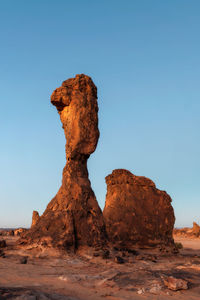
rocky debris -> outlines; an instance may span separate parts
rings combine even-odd
[[[182,243],[179,242],[175,242],[175,248],[177,251],[178,252],[175,251],[175,253],[179,252],[180,249],[183,249],[183,247]]]
[[[152,261],[150,262],[157,263],[158,259],[159,258],[155,255],[151,254],[144,254],[142,255],[138,254],[140,255],[135,256],[135,260]]]
[[[5,258],[5,254],[3,250],[1,248],[0,250],[0,257]]]
[[[168,276],[170,277],[163,277],[163,281],[165,286],[169,289],[175,291],[184,289],[184,290],[188,289],[188,282],[182,279],[179,279],[172,276]]]
[[[175,228],[173,231],[173,235],[177,237],[184,237],[188,238],[186,237],[193,238],[200,237],[200,226],[195,222],[193,222],[193,227],[191,228],[187,227],[181,228]]]
[[[106,249],[104,250],[102,250],[101,258],[102,257],[104,259],[108,259],[110,256],[110,251]]]
[[[140,258],[137,257],[139,256],[136,256],[136,259],[139,260],[152,261],[150,262],[156,263],[158,258],[156,255],[149,254],[141,256],[139,254]],[[142,260],[141,258],[142,256]]]
[[[137,298],[137,291],[144,289],[144,298],[158,299],[159,297],[168,299],[166,295],[180,294],[185,297],[187,291],[187,298],[189,299],[193,297],[198,299],[200,287],[199,286],[199,275],[200,257],[194,257],[192,249],[190,254],[177,256],[175,260],[172,255],[161,257],[157,255],[159,261],[159,265],[155,264],[148,260],[140,261],[135,260],[131,265],[125,256],[125,264],[118,264],[114,262],[114,255],[122,256],[115,250],[110,248],[110,254],[111,260],[106,261],[99,258],[89,257],[89,254],[100,250],[91,248],[86,250],[88,255],[71,254],[69,255],[59,255],[59,257],[44,256],[46,257],[39,256],[35,257],[32,252],[28,261],[29,265],[20,265],[19,260],[24,250],[16,248],[13,252],[8,251],[6,259],[0,258],[1,267],[0,270],[0,276],[4,281],[4,287],[11,286],[28,288],[40,292],[47,292],[51,295],[54,293],[63,293],[63,295],[67,295],[71,288],[72,283],[74,287],[72,293],[78,297],[77,291],[81,291],[82,299],[88,299],[87,295],[92,299],[101,298],[101,294],[112,293],[112,297],[123,299],[133,299]],[[190,279],[189,288],[183,295],[182,291],[178,292],[166,288],[162,278],[172,276],[184,279]],[[149,257],[150,253],[159,253],[154,249],[143,249],[138,251],[145,257]],[[26,293],[22,291],[16,295],[23,295]],[[197,269],[191,268],[195,262]],[[183,270],[178,268],[183,266],[185,267]],[[26,248],[24,255],[28,252]],[[3,277],[6,270],[6,275],[3,279]],[[154,295],[161,295],[156,298]],[[39,294],[38,292],[37,299],[39,299]]]
[[[0,287],[0,299],[2,300],[7,299],[14,300],[78,300],[78,299],[73,297],[62,295],[56,293],[52,293],[50,294],[39,291],[34,290],[36,289],[30,290],[23,288],[17,288],[19,287],[13,288],[4,288]]]
[[[28,257],[24,257],[20,258],[20,264],[27,264],[28,260]]]
[[[8,235],[10,236],[14,236],[14,230],[9,230]]]
[[[20,236],[28,231],[28,229],[24,228],[19,228],[14,230],[14,235],[16,236]]]
[[[187,227],[183,228],[174,228],[173,231],[173,235],[176,236],[181,236],[186,237],[187,236],[189,231],[192,233],[192,229],[190,228],[185,228]]]
[[[0,240],[0,248],[5,248],[7,245],[5,240]]]
[[[98,204],[90,183],[88,176],[87,161],[90,155],[95,151],[99,137],[98,122],[97,88],[90,77],[82,74],[63,82],[61,87],[57,88],[53,93],[51,97],[51,103],[56,106],[62,123],[66,139],[66,155],[67,163],[63,170],[62,184],[57,194],[48,205],[45,211],[38,221],[27,233],[23,234],[19,242],[22,245],[35,245],[43,247],[55,247],[61,249],[67,249],[75,251],[82,246],[102,247],[106,247],[106,231],[102,212]]]
[[[171,197],[164,191],[160,191],[150,179],[142,176],[136,176],[124,169],[117,169],[106,177],[107,191],[105,207],[103,213],[109,238],[113,243],[119,247],[131,248],[136,246],[145,247],[150,247],[160,245],[174,246],[174,243],[172,233],[175,220],[173,208],[171,204]]]
[[[139,289],[137,292],[137,294],[141,295],[145,293],[145,288],[141,288],[143,289]]]
[[[13,230],[3,229],[4,230],[0,230],[0,236],[13,236],[14,235],[14,231]]]
[[[153,284],[151,288],[149,289],[149,293],[154,294],[159,294],[162,289],[162,286],[161,285],[157,283],[158,284]]]
[[[57,277],[62,281],[64,281],[68,283],[75,283],[79,282],[82,286],[93,287],[91,288],[97,287],[115,287],[119,287],[118,285],[119,281],[121,286],[123,283],[123,278],[121,281],[121,275],[126,277],[126,272],[125,274],[120,272],[119,271],[112,268],[109,268],[108,270],[101,272],[96,272],[91,274],[87,272],[82,274],[80,273],[76,274],[72,273],[68,273],[64,275]],[[125,282],[125,286],[127,285]]]
[[[104,259],[106,259],[110,258],[110,251],[107,249],[96,249],[98,250],[94,250],[94,252],[92,254],[93,257],[100,257]]]
[[[38,212],[37,211],[33,211],[32,216],[32,223],[31,227],[35,226],[38,222],[40,217]]]
[[[146,260],[148,260],[152,262],[156,263],[158,258],[157,257],[156,255],[148,255],[146,258]]]
[[[121,264],[123,264],[125,262],[123,258],[119,256],[115,256],[115,259],[114,259],[116,263]]]

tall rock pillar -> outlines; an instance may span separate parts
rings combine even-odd
[[[97,202],[88,177],[87,162],[90,155],[95,151],[99,137],[98,120],[97,89],[91,78],[82,74],[63,82],[61,87],[57,88],[52,94],[51,99],[51,103],[57,108],[63,127],[66,139],[66,155],[67,163],[63,170],[62,184],[58,192],[48,205],[45,211],[35,226],[22,238],[20,242],[29,244],[33,243],[67,249],[76,249],[83,246],[103,247],[106,242],[106,235],[102,212]]]

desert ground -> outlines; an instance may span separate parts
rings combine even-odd
[[[54,90],[51,96],[51,102],[56,108],[62,123],[66,139],[66,145],[65,149],[67,161],[63,171],[62,184],[55,196],[49,203],[41,217],[37,211],[33,212],[32,224],[30,229],[19,229],[20,239],[17,243],[19,236],[15,235],[16,231],[9,231],[12,235],[2,232],[0,244],[0,299],[43,300],[47,299],[96,300],[104,298],[109,300],[156,299],[199,299],[200,293],[200,226],[194,222],[192,230],[176,230],[175,243],[172,236],[175,219],[174,211],[171,204],[172,198],[164,191],[159,190],[151,179],[143,176],[137,176],[124,169],[115,169],[106,177],[107,191],[104,210],[101,211],[94,193],[91,187],[87,166],[87,162],[90,156],[95,150],[99,139],[97,89],[90,76],[78,73],[75,77],[64,81],[61,86]]]
[[[131,253],[124,251],[115,251],[114,255],[109,258],[103,258],[89,251],[83,255],[77,254],[62,255],[55,252],[51,253],[46,251],[38,253],[28,249],[23,250],[14,245],[18,237],[14,236],[8,236],[4,237],[7,242],[7,246],[1,254],[0,261],[0,299],[17,299],[38,300],[48,299],[89,300],[108,299],[113,300],[128,299],[150,299],[157,300],[174,299],[197,300],[200,296],[200,238],[195,238],[175,237],[175,241],[183,245],[178,254],[172,254],[158,250],[141,249]],[[164,285],[163,280],[167,276],[172,276],[176,278],[185,279],[188,283],[188,290],[183,290],[173,291],[169,289]],[[119,263],[116,259],[117,255],[123,258],[123,263]]]

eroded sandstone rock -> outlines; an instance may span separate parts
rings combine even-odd
[[[154,246],[160,244],[168,245],[173,245],[172,233],[175,219],[170,196],[165,191],[161,191],[157,189],[153,181],[143,176],[136,176],[124,169],[117,169],[106,177],[107,191],[105,207],[103,213],[105,219],[107,232],[110,240],[119,247],[131,248],[136,245],[141,246]]]
[[[39,213],[37,211],[33,211],[32,216],[32,223],[31,227],[35,226],[38,222],[40,217],[39,218]]]
[[[178,278],[172,277],[174,276],[171,276],[167,277],[163,277],[163,281],[165,286],[169,289],[175,291],[184,289],[184,290],[188,289],[188,282],[185,280]]]
[[[82,246],[104,247],[106,240],[106,235],[103,217],[101,210],[97,202],[88,177],[87,162],[90,155],[95,151],[99,137],[98,120],[97,89],[90,77],[82,74],[63,82],[61,87],[57,88],[53,93],[51,97],[51,103],[56,106],[62,123],[66,139],[66,155],[67,163],[63,171],[62,184],[57,194],[48,205],[45,211],[38,221],[20,241],[20,243],[31,244],[36,243],[45,246],[50,246],[68,249],[76,249]]]
[[[192,231],[193,234],[198,237],[199,235],[200,237],[200,226],[195,222],[193,222],[193,226]]]
[[[187,227],[181,228],[175,228],[173,231],[174,236],[177,237],[183,237],[188,238],[186,237],[195,238],[200,237],[200,226],[195,222],[193,222],[193,227],[191,228]]]
[[[25,228],[18,228],[14,230],[14,235],[16,236],[20,236],[27,232],[29,230]]]

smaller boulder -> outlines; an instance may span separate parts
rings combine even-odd
[[[14,230],[10,230],[8,233],[9,236],[14,236]]]
[[[0,251],[0,257],[5,258],[5,254],[1,248]]]
[[[137,291],[137,294],[141,295],[145,293],[145,288],[141,288],[141,289]]]
[[[124,263],[124,259],[122,257],[118,256],[115,257],[115,262],[119,264],[123,264]]]
[[[104,259],[108,259],[110,257],[110,253],[109,250],[103,250],[102,253],[102,258]]]
[[[20,263],[23,264],[27,264],[28,259],[26,258],[28,257],[23,257],[20,259]]]
[[[7,245],[5,240],[0,240],[0,248],[5,248]]]
[[[182,279],[179,279],[172,276],[168,276],[170,277],[163,278],[164,285],[169,289],[175,291],[184,289],[184,290],[188,289],[188,282]]]
[[[149,290],[150,293],[153,294],[159,294],[162,289],[162,287],[158,282],[157,284],[153,284],[151,288]]]
[[[23,228],[19,228],[14,230],[14,235],[16,236],[20,236],[28,230],[29,229]]]
[[[103,214],[109,239],[113,246],[120,249],[133,249],[139,247],[141,248],[158,247],[162,245],[171,249],[174,245],[174,242],[172,234],[175,218],[173,208],[171,204],[172,199],[167,193],[156,188],[156,186],[152,180],[143,176],[136,176],[129,171],[124,169],[116,169],[111,174],[106,177],[107,189],[106,200]]]

